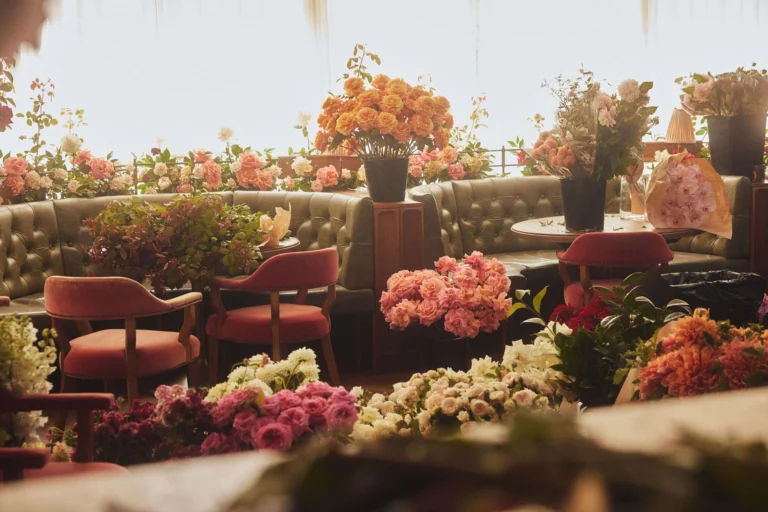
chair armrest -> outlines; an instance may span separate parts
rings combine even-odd
[[[27,469],[38,469],[44,467],[48,461],[50,452],[46,449],[20,448],[0,448],[0,469],[10,468]]]
[[[2,408],[4,412],[22,412],[42,410],[50,411],[57,410],[91,411],[108,409],[114,401],[114,395],[105,393],[64,393],[60,394],[37,394],[18,397],[14,397],[9,400],[8,409],[4,405]]]
[[[213,288],[214,287],[221,289],[247,289],[250,276],[246,276],[245,278],[239,279],[228,278],[219,276],[219,277],[214,278],[210,286]]]
[[[198,303],[202,302],[202,294],[199,292],[190,292],[185,294],[165,301],[167,305],[168,305],[172,308],[167,311],[168,312],[176,311]]]

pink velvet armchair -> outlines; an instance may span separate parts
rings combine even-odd
[[[113,464],[93,462],[93,410],[108,409],[115,397],[110,394],[59,394],[51,395],[41,394],[16,397],[0,388],[0,414],[26,412],[39,410],[52,411],[76,411],[78,436],[76,449],[72,463],[47,463],[49,454],[48,449],[12,448],[0,448],[0,475],[3,482],[26,479],[71,475],[93,472],[128,472],[123,468]]]
[[[191,334],[195,326],[195,304],[201,302],[203,296],[195,291],[166,301],[154,296],[138,282],[123,277],[72,277],[52,276],[46,280],[44,293],[47,311],[57,331],[57,343],[59,348],[62,379],[61,392],[71,391],[75,379],[94,379],[108,382],[117,378],[126,379],[129,403],[138,398],[138,377],[163,373],[187,364],[189,385],[197,385],[200,345],[199,339]],[[136,319],[169,313],[183,309],[185,321],[179,333],[136,329]],[[125,320],[125,329],[110,329],[94,332],[90,324],[90,320]],[[63,321],[75,321],[81,336],[68,340]]]
[[[339,385],[339,378],[330,338],[331,329],[330,309],[335,299],[335,284],[338,278],[338,252],[333,248],[319,250],[280,254],[265,261],[253,274],[242,280],[223,278],[216,278],[211,285],[211,295],[215,314],[209,317],[206,324],[208,343],[209,383],[214,386],[218,379],[218,341],[225,340],[247,344],[272,345],[273,360],[282,360],[284,344],[300,343],[319,339],[332,385]],[[270,292],[270,305],[256,306],[226,311],[221,301],[221,288],[249,292]],[[309,288],[327,287],[328,291],[322,308],[304,304]],[[295,304],[280,303],[280,291],[297,291]]]
[[[617,268],[657,268],[661,271],[665,270],[669,261],[673,259],[674,255],[661,235],[653,232],[629,232],[625,233],[603,232],[581,234],[566,251],[558,251],[559,270],[565,286],[564,293],[565,304],[574,307],[579,307],[590,303],[594,285],[610,288],[620,284],[621,280],[610,279],[593,281],[590,277],[590,267]],[[580,282],[574,284],[567,272],[567,265],[580,266]]]

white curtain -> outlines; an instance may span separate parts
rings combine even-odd
[[[122,159],[150,150],[161,137],[172,151],[183,152],[193,148],[220,149],[216,134],[221,126],[233,127],[238,142],[284,154],[289,146],[302,146],[301,134],[294,128],[299,110],[316,115],[327,90],[341,90],[335,79],[343,72],[354,43],[365,43],[382,58],[382,73],[414,81],[420,76],[431,77],[433,87],[452,101],[454,115],[460,123],[468,117],[472,95],[486,94],[491,117],[480,135],[487,147],[499,148],[505,141],[518,135],[530,140],[536,132],[526,119],[540,112],[550,121],[555,102],[540,86],[542,80],[561,73],[573,76],[582,65],[614,85],[626,77],[655,81],[651,102],[658,105],[662,124],[655,130],[662,135],[679,94],[673,79],[694,70],[720,72],[753,62],[767,65],[765,35],[768,31],[767,3],[756,0],[361,0],[63,0],[43,30],[40,53],[22,53],[16,73],[17,102],[22,109],[28,108],[29,84],[34,77],[51,78],[56,85],[55,112],[62,107],[84,108],[88,126],[77,130],[95,154],[112,150]],[[22,149],[17,137],[30,129],[17,123],[12,131],[0,134],[0,148]],[[56,127],[46,139],[55,141],[64,133]]]

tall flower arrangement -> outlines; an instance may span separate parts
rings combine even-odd
[[[56,333],[51,330],[43,330],[39,340],[37,331],[28,317],[12,315],[0,316],[0,386],[6,392],[17,395],[48,393],[52,386],[46,379],[54,371],[57,352],[53,339]],[[40,445],[41,441],[37,432],[45,425],[47,418],[43,417],[41,411],[0,414],[0,446]]]
[[[398,158],[407,157],[421,147],[442,148],[448,144],[453,119],[449,111],[450,103],[445,97],[435,95],[433,90],[420,85],[413,86],[400,78],[393,78],[380,74],[373,76],[367,71],[366,60],[380,64],[379,57],[368,52],[364,45],[356,45],[347,66],[350,72],[343,75],[343,95],[331,94],[325,101],[317,121],[320,128],[315,138],[315,147],[321,152],[342,148],[350,154],[356,154],[363,158]]]
[[[734,71],[720,74],[715,76],[711,72],[703,73],[693,73],[688,76],[677,78],[675,82],[681,85],[681,93],[680,98],[682,108],[691,115],[700,116],[729,116],[759,114],[765,114],[768,110],[768,71],[754,69],[754,63],[751,69],[740,67]]]
[[[443,330],[461,338],[474,338],[481,332],[492,332],[498,329],[511,307],[511,299],[506,298],[511,286],[504,265],[496,259],[485,259],[481,253],[476,251],[464,258],[460,264],[453,258],[445,256],[435,263],[436,270],[400,271],[392,275],[387,282],[387,290],[383,292],[380,301],[382,313],[392,329],[404,329],[413,324],[426,326],[439,325]]]

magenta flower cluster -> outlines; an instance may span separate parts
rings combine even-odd
[[[380,301],[382,312],[392,328],[402,330],[415,323],[427,326],[442,323],[443,330],[461,338],[474,338],[481,332],[494,332],[506,317],[512,303],[507,297],[510,287],[510,282],[503,264],[497,260],[484,258],[482,253],[475,251],[459,263],[453,258],[445,256],[435,262],[436,270],[400,271],[392,275],[387,282],[387,290],[383,292]]]
[[[296,391],[283,390],[265,398],[260,388],[241,388],[222,397],[211,411],[217,431],[210,434],[201,445],[202,454],[220,454],[255,449],[285,451],[306,436],[322,431],[344,435],[350,435],[357,419],[356,398],[342,387],[332,387],[325,383],[311,383]]]

